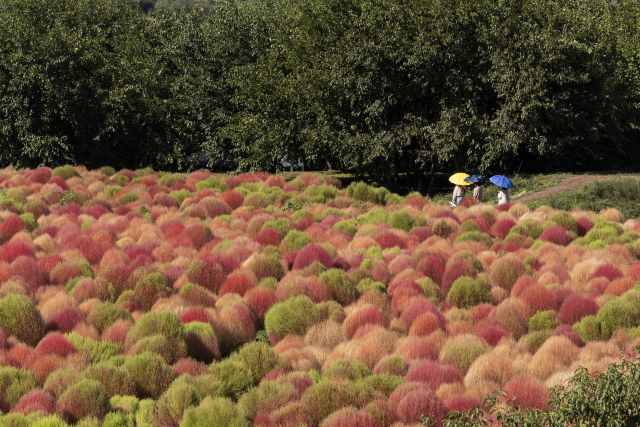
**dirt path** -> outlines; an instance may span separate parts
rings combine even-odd
[[[512,200],[517,201],[520,203],[526,203],[539,200],[562,193],[573,191],[597,180],[602,181],[614,179],[622,175],[577,175],[563,174],[546,177],[546,179],[560,179],[559,183],[555,185],[536,192],[523,195],[519,197],[517,193],[511,196]]]

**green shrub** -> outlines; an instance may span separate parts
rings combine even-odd
[[[332,186],[325,185],[317,186],[313,184],[304,189],[304,195],[308,197],[316,203],[325,204],[330,201],[335,199],[338,195],[338,189]]]
[[[573,329],[579,334],[583,341],[588,342],[602,339],[601,323],[595,316],[590,315],[583,317],[580,321],[573,325]]]
[[[388,216],[387,223],[392,227],[400,229],[409,232],[414,226],[415,222],[411,215],[405,210],[399,210],[394,212],[393,212]]]
[[[288,362],[277,354],[269,344],[262,342],[252,342],[244,345],[235,353],[230,356],[230,359],[244,363],[251,373],[255,383],[258,384],[266,374],[277,368],[285,369],[289,368]]]
[[[149,311],[158,299],[167,297],[172,294],[172,290],[169,286],[163,274],[159,273],[152,273],[137,281],[134,291],[136,297],[145,311]]]
[[[21,397],[29,391],[37,386],[37,380],[33,373],[25,369],[6,366],[0,367],[0,411],[7,413],[11,408],[17,404]]]
[[[363,293],[369,290],[375,290],[380,292],[384,294],[386,293],[386,286],[380,282],[374,281],[370,278],[365,278],[359,281],[356,287],[359,292]]]
[[[212,374],[221,380],[225,386],[225,396],[237,398],[244,392],[255,384],[253,379],[253,375],[243,362],[229,359],[225,359],[221,361],[212,363],[209,368]]]
[[[271,228],[275,229],[285,236],[294,228],[291,225],[285,218],[279,218],[275,221],[271,221],[267,222],[262,226],[261,230],[268,229],[266,228]]]
[[[552,334],[552,331],[546,330],[542,330],[540,331],[535,331],[527,334],[521,338],[521,341],[525,350],[532,354],[536,352]]]
[[[330,381],[323,381],[313,385],[305,390],[300,401],[302,406],[310,416],[314,424],[317,425],[331,413],[351,404],[351,396],[348,389],[343,384]]]
[[[7,336],[14,335],[19,340],[31,346],[35,347],[44,334],[44,322],[37,308],[33,303],[30,298],[24,295],[10,294],[0,300],[0,327]]]
[[[128,371],[135,385],[138,397],[158,399],[161,394],[166,390],[175,378],[175,374],[172,368],[163,361],[159,356],[149,353],[143,353],[143,354],[131,356],[124,361],[123,368]]]
[[[159,179],[158,184],[170,188],[176,185],[181,184],[185,182],[185,178],[184,176],[180,174],[169,173],[164,175]]]
[[[242,412],[249,420],[253,420],[259,410],[270,412],[278,408],[285,402],[296,400],[300,395],[292,383],[279,380],[262,382],[258,387],[253,388],[243,395],[239,401],[238,405]]]
[[[103,166],[99,168],[99,171],[103,174],[109,177],[115,174],[116,172],[115,168],[114,168],[110,166]]]
[[[82,336],[75,332],[71,332],[65,335],[72,343],[77,352],[85,354],[89,363],[96,363],[102,361],[106,361],[121,353],[121,348],[119,345],[107,340],[101,341],[96,341],[91,338]]]
[[[459,231],[462,232],[479,232],[481,231],[479,226],[472,220],[465,220],[460,226]]]
[[[32,425],[32,419],[21,413],[9,413],[11,414],[0,415],[0,422],[3,427],[28,427]]]
[[[386,222],[389,217],[388,213],[384,209],[376,208],[371,210],[365,214],[358,216],[357,219],[359,224],[375,224],[379,222]]]
[[[118,319],[133,321],[131,314],[127,309],[120,305],[112,303],[107,301],[100,304],[92,309],[87,318],[88,322],[101,331],[115,323]]]
[[[31,232],[35,231],[38,227],[38,223],[34,214],[30,213],[25,213],[21,215],[20,214],[20,218],[23,222],[27,231]]]
[[[357,224],[355,220],[351,219],[347,219],[338,222],[334,224],[334,228],[344,233],[348,234],[352,237],[356,235],[357,229]]]
[[[170,389],[181,384],[187,384],[192,387],[196,394],[199,402],[203,400],[207,397],[223,397],[227,395],[228,388],[224,381],[219,377],[211,373],[209,374],[203,374],[193,377],[188,374],[183,374],[171,384]]]
[[[467,241],[473,241],[485,244],[487,246],[491,246],[493,242],[490,236],[486,234],[479,231],[469,231],[471,232],[466,232],[458,236],[454,239],[454,243],[457,243]]]
[[[287,334],[291,334],[304,336],[308,328],[312,325],[320,321],[321,317],[319,311],[309,297],[302,295],[276,304],[270,308],[265,317],[265,328],[269,334],[276,334],[282,338]]]
[[[529,331],[537,331],[552,330],[556,328],[560,323],[559,319],[558,314],[555,310],[549,310],[545,311],[539,311],[535,314],[529,319]]]
[[[67,389],[67,388],[83,379],[83,375],[78,372],[75,368],[69,367],[60,368],[49,374],[43,386],[43,390],[48,392],[57,400]]]
[[[341,378],[350,381],[360,380],[372,374],[371,370],[363,363],[359,361],[338,360],[323,372],[323,379],[332,379]]]
[[[309,243],[313,242],[312,241],[311,237],[307,234],[303,232],[295,230],[291,230],[291,231],[287,233],[282,242],[280,248],[282,251],[288,253],[297,250],[301,249]]]
[[[55,168],[52,172],[52,177],[55,176],[61,177],[62,179],[66,180],[73,177],[77,177],[80,176],[80,175],[72,165],[63,165],[65,166],[60,166]]]
[[[236,405],[229,398],[212,398],[208,397],[195,408],[190,408],[185,411],[180,427],[248,427],[249,423],[241,413]]]
[[[491,347],[487,344],[470,339],[460,344],[452,346],[442,351],[440,357],[441,362],[454,366],[464,376],[474,361],[480,356],[490,351]]]
[[[131,376],[127,370],[107,362],[102,362],[88,366],[83,373],[86,378],[98,381],[103,385],[107,393],[110,398],[117,395],[133,395],[135,392],[135,385]]]
[[[196,189],[199,191],[207,188],[216,191],[220,192],[224,192],[228,188],[226,184],[222,181],[214,177],[210,177],[205,180],[201,181],[196,184]]]
[[[491,302],[491,286],[484,280],[477,280],[475,281],[469,277],[463,276],[454,281],[447,296],[447,301],[458,308],[471,308],[483,302]]]
[[[359,296],[358,290],[348,278],[344,270],[333,268],[335,269],[330,269],[320,275],[320,280],[327,285],[332,294],[332,298],[339,303],[344,306],[348,305],[354,302]]]
[[[318,309],[322,321],[327,320],[333,320],[341,324],[345,317],[344,311],[341,305],[335,301],[331,300],[330,301],[326,301],[316,304],[316,308]]]
[[[192,196],[193,194],[189,191],[186,189],[179,189],[181,190],[172,191],[168,194],[175,199],[178,204],[178,206],[181,206],[184,200]]]
[[[175,357],[178,359],[187,355],[186,338],[186,334],[184,326],[174,314],[168,311],[157,311],[155,312],[147,313],[140,318],[127,334],[126,343],[128,349],[138,341],[144,338],[159,334],[165,336],[175,353]]]
[[[619,298],[607,302],[598,312],[597,318],[601,325],[601,330],[603,339],[609,339],[615,329],[622,328],[630,328],[638,326],[640,318],[636,309],[633,305]]]
[[[199,402],[198,396],[192,386],[183,382],[183,384],[173,385],[165,391],[156,404],[156,408],[151,417],[151,427],[157,427],[178,426],[183,417],[183,414],[186,409],[196,406]]]
[[[404,379],[400,376],[396,375],[392,375],[387,373],[382,373],[378,374],[373,374],[366,377],[360,380],[365,383],[374,389],[380,392],[388,399],[389,395],[400,385],[404,383]]]
[[[391,193],[383,187],[377,188],[372,187],[361,181],[352,183],[347,187],[346,192],[347,196],[357,201],[374,203],[375,204],[386,205],[388,200],[391,198]]]
[[[58,402],[58,406],[61,413],[72,423],[76,423],[80,420],[87,417],[95,417],[102,420],[110,408],[110,402],[106,391],[103,385],[98,381],[89,379],[85,379],[69,387],[61,397]]]
[[[56,415],[52,415],[50,416],[45,416],[41,418],[36,419],[33,423],[29,424],[30,427],[69,427],[69,425],[62,420]]]
[[[215,359],[220,359],[221,356],[217,337],[211,324],[202,322],[190,322],[185,325],[187,352],[190,357],[210,364]]]
[[[134,193],[124,193],[126,194],[121,195],[117,200],[119,204],[124,205],[134,202],[138,201],[139,197]]]
[[[578,228],[576,220],[571,214],[570,212],[565,211],[557,212],[551,216],[550,220],[554,222],[564,228],[568,232],[570,231],[577,234],[578,232]]]

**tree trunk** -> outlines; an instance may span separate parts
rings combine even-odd
[[[397,153],[398,152],[394,151],[394,158],[393,162],[394,162],[393,180],[393,184],[394,192],[398,194],[398,164]]]
[[[455,156],[453,157],[454,165],[456,172],[462,172],[462,170],[459,162],[457,156]]]
[[[430,199],[432,196],[432,191],[434,179],[434,162],[432,162],[430,174],[430,182],[428,188],[428,192],[427,192]]]

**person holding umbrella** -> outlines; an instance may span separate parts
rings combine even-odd
[[[495,175],[489,179],[492,183],[501,187],[498,193],[498,205],[502,205],[510,202],[509,192],[508,188],[513,188],[512,182],[506,177],[502,175]]]
[[[474,183],[475,185],[473,192],[473,197],[476,199],[481,203],[482,203],[483,192],[483,188],[480,186],[480,182],[485,179],[482,175],[472,175],[466,178],[465,177],[465,182],[470,183],[468,184]]]
[[[469,184],[463,180],[470,175],[463,173],[456,173],[449,178],[449,181],[455,185],[452,199],[451,206],[459,205],[461,202],[466,192],[464,186]]]

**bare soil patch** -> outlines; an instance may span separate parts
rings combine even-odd
[[[559,174],[543,178],[543,180],[554,179],[561,179],[558,184],[533,193],[520,195],[516,192],[511,196],[512,200],[522,203],[527,203],[544,199],[551,196],[557,195],[562,193],[574,191],[595,181],[604,181],[613,179],[624,176],[631,176],[629,175],[583,175]]]

